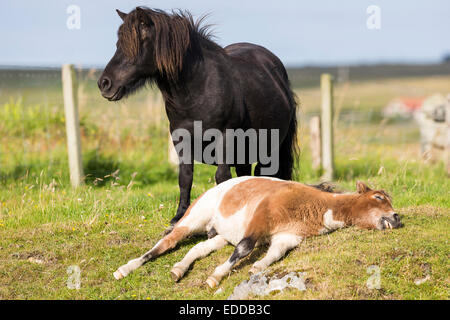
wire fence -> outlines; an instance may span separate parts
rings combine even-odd
[[[0,177],[3,182],[12,179],[20,179],[33,172],[45,171],[63,176],[62,171],[67,170],[64,104],[62,92],[61,70],[0,70],[0,133],[1,137],[0,154]],[[93,167],[105,165],[102,161],[109,161],[108,169],[112,170],[114,165],[124,160],[124,155],[130,156],[130,149],[146,150],[167,131],[167,123],[161,94],[153,88],[149,88],[126,100],[115,103],[108,102],[99,93],[96,82],[101,72],[94,69],[89,70],[77,69],[78,87],[78,102],[80,114],[80,124],[85,165]]]
[[[96,181],[120,168],[130,177],[137,169],[155,177],[142,178],[143,183],[163,179],[176,177],[167,164],[167,137],[168,123],[161,94],[152,86],[120,102],[109,102],[101,96],[96,83],[101,70],[77,68],[79,110],[85,172],[87,180]],[[67,174],[65,123],[61,78],[61,71],[57,69],[26,70],[2,69],[0,73],[0,181],[6,182],[44,173],[65,182]],[[335,96],[335,125],[336,155],[348,159],[359,159],[371,156],[377,148],[389,153],[395,159],[419,159],[419,128],[413,120],[392,120],[383,118],[381,111],[388,101],[401,93],[402,89],[383,96],[374,103],[372,93],[368,94],[368,85],[344,83],[336,85]],[[300,100],[300,133],[299,144],[307,155],[309,133],[308,125],[310,117],[319,114],[320,106],[319,88],[294,88]],[[408,94],[407,87],[399,83],[400,87]],[[310,161],[306,155],[305,161]]]

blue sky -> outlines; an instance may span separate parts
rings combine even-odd
[[[214,28],[218,43],[224,46],[236,42],[251,42],[265,46],[276,54],[289,66],[312,64],[348,64],[390,62],[435,62],[440,60],[444,53],[450,53],[450,0],[411,1],[401,0],[319,0],[311,1],[289,0],[189,0],[155,0],[151,1],[109,0],[0,0],[0,65],[56,66],[66,62],[89,66],[104,66],[114,53],[118,27],[121,22],[115,11],[116,7],[127,12],[139,4],[155,8],[168,9],[176,8],[187,9],[197,16],[210,12],[208,23],[217,24]],[[378,5],[381,10],[381,30],[369,30],[365,24],[368,17],[366,10],[369,5]],[[65,11],[69,5],[78,5],[81,10],[81,30],[69,30],[66,26],[68,15]]]

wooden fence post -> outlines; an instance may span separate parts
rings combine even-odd
[[[310,131],[310,144],[312,160],[312,167],[315,171],[316,170],[320,169],[322,161],[321,139],[320,118],[319,116],[314,116],[310,119],[309,123]]]
[[[321,77],[321,133],[322,155],[322,167],[324,171],[323,175],[321,179],[325,181],[329,181],[333,179],[334,173],[334,150],[333,127],[333,82],[331,74],[322,74]]]
[[[445,110],[447,127],[446,128],[446,144],[444,153],[446,165],[447,176],[450,177],[450,94],[448,94],[447,97],[447,101]]]
[[[64,103],[66,129],[70,176],[70,180],[73,187],[77,187],[83,184],[83,170],[82,166],[81,143],[79,123],[77,93],[77,84],[75,72],[73,65],[69,64],[65,64],[62,68],[62,79]]]

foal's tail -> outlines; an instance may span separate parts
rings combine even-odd
[[[289,128],[285,138],[281,144],[279,158],[280,164],[278,177],[285,180],[292,180],[292,175],[293,177],[295,163],[298,158],[300,153],[300,149],[298,144],[297,135],[298,126],[297,115],[297,105],[296,98],[295,94],[290,87],[289,81],[286,77],[286,89],[290,105],[291,105],[291,116]]]

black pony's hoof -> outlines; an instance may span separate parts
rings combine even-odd
[[[175,217],[170,221],[170,225],[166,228],[164,232],[164,236],[169,234],[174,228],[175,224],[180,220]]]
[[[164,231],[163,235],[165,236],[169,234],[174,228],[174,224],[172,224],[168,226]]]

